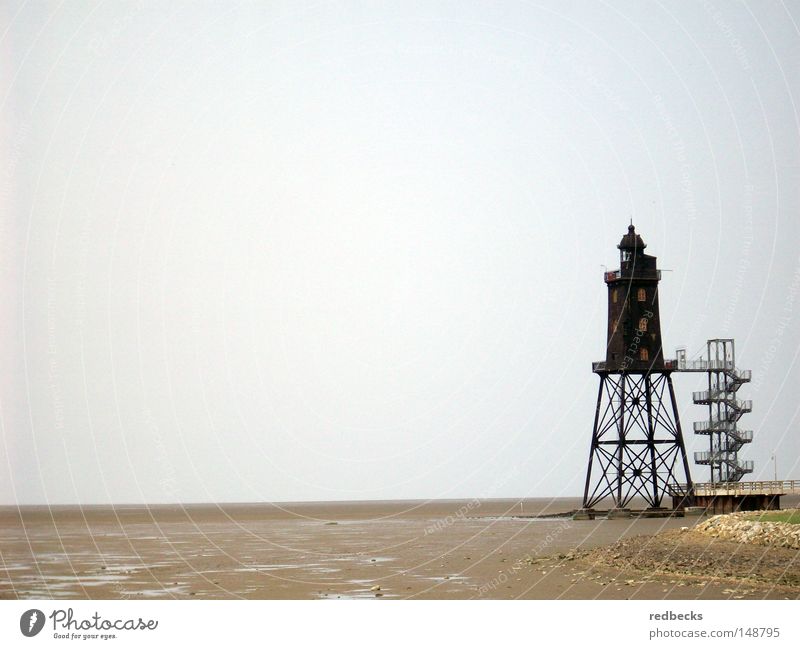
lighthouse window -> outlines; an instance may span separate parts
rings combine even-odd
[[[643,347],[644,348],[640,348],[640,360],[644,361],[648,361],[649,359],[649,354],[648,349]]]
[[[612,300],[612,303],[616,304],[617,302],[617,289],[613,289],[612,292],[611,296]]]
[[[647,332],[648,319],[646,318],[641,318],[639,321],[639,330],[643,332]]]
[[[646,301],[646,289],[643,288],[639,288],[637,292],[637,301],[642,302]]]

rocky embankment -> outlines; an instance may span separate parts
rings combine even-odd
[[[714,516],[698,524],[694,530],[710,537],[736,542],[796,549],[800,549],[800,525],[781,522],[760,521],[757,516],[763,512],[741,512],[737,513]]]
[[[700,586],[715,583],[736,584],[737,597],[756,596],[754,588],[770,585],[770,594],[800,599],[800,546],[798,540],[799,525],[758,521],[756,511],[744,514],[721,515],[699,522],[696,526],[667,531],[651,536],[628,537],[608,546],[603,546],[578,554],[575,558],[594,567],[603,566],[621,571],[637,571],[640,580],[647,581],[657,580],[661,574],[688,579]]]

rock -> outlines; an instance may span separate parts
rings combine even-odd
[[[378,585],[376,585],[370,588],[371,591],[380,591],[381,589],[382,588]]]
[[[788,523],[754,520],[761,512],[738,512],[731,514],[714,516],[696,526],[695,530],[708,536],[743,543],[800,549],[800,526]]]

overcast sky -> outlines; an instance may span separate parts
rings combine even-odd
[[[590,362],[605,358],[606,298],[602,266],[617,267],[619,242],[631,218],[665,272],[661,286],[662,327],[667,357],[681,344],[693,355],[712,337],[734,337],[739,367],[753,369],[753,382],[739,392],[755,404],[742,423],[756,438],[739,456],[756,461],[755,479],[772,479],[771,453],[777,449],[779,478],[800,478],[800,154],[797,101],[800,97],[800,10],[779,2],[315,2],[305,3],[5,2],[0,6],[0,434],[0,503],[226,501],[565,496],[582,493],[598,381]],[[691,434],[691,422],[706,413],[690,399],[704,378],[686,374],[674,378],[690,452],[708,442]],[[707,467],[694,467],[695,479],[707,479]]]

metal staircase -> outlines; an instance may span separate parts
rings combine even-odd
[[[727,476],[726,482],[737,482],[745,475],[753,471],[753,461],[745,460],[738,460],[735,451],[721,450],[716,450],[712,452],[707,451],[695,452],[694,457],[695,463],[699,465],[706,465],[719,468],[724,467],[723,474]]]
[[[707,359],[687,361],[685,350],[679,350],[674,365],[675,371],[690,372],[704,372],[708,374],[708,389],[692,393],[694,404],[708,406],[708,420],[694,422],[694,433],[700,435],[709,435],[709,451],[695,452],[695,464],[710,466],[712,483],[739,482],[744,475],[753,472],[753,462],[739,460],[737,455],[744,445],[752,441],[754,433],[750,430],[738,430],[738,422],[742,415],[752,411],[752,400],[737,400],[737,392],[741,386],[751,380],[751,370],[740,370],[735,366],[734,343],[733,339],[715,339],[707,341]]]

